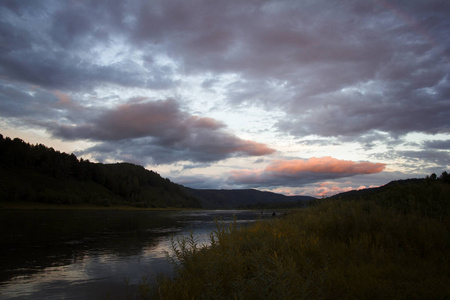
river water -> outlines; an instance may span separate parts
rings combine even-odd
[[[244,225],[261,218],[270,218],[271,212],[260,212],[240,210],[147,211],[93,211],[71,210],[0,210],[0,299],[120,299],[133,298],[136,293],[137,285],[145,280],[152,283],[156,274],[173,275],[172,267],[165,255],[171,252],[171,237],[187,235],[192,231],[201,244],[209,244],[209,233],[215,229],[215,220],[219,218],[223,222],[232,222],[235,217],[237,224]]]

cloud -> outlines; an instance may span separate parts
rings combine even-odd
[[[127,40],[125,31],[127,27],[125,20],[130,18],[129,11],[121,1],[94,1],[90,3],[68,3],[52,2],[35,4],[23,1],[19,4],[7,5],[0,8],[0,12],[5,21],[0,22],[0,42],[2,46],[0,50],[0,75],[11,80],[33,84],[54,89],[67,90],[90,90],[100,85],[111,84],[127,87],[138,87],[156,89],[165,89],[175,86],[177,82],[170,78],[171,71],[164,66],[156,64],[151,64],[150,69],[140,63],[143,58],[136,54],[140,49],[132,49],[126,45]],[[105,61],[105,55],[110,57]]]
[[[205,162],[216,161],[235,156],[259,156],[273,154],[275,151],[264,144],[248,140],[244,140],[226,131],[223,123],[211,118],[195,116],[181,110],[178,103],[174,100],[164,100],[141,102],[130,102],[118,106],[105,112],[94,114],[93,118],[83,123],[63,125],[57,124],[48,125],[54,136],[69,140],[82,139],[101,142],[101,144],[88,149],[83,152],[95,154],[102,160],[109,158],[125,158],[129,160],[134,157],[144,164],[152,162],[157,164],[185,160],[197,162]]]
[[[230,172],[229,181],[238,184],[258,187],[265,186],[300,186],[309,183],[325,180],[365,174],[373,174],[382,172],[386,165],[381,163],[357,162],[336,159],[331,157],[314,158],[314,157],[306,160],[282,160],[276,161],[267,166],[264,170],[240,170]]]
[[[337,92],[326,96],[333,100],[324,100],[327,104],[310,110],[306,113],[301,113],[297,116],[289,116],[284,119],[280,119],[276,125],[279,130],[286,131],[296,136],[315,135],[327,137],[337,137],[346,138],[351,137],[356,140],[365,135],[370,135],[374,137],[377,132],[388,133],[392,136],[401,136],[411,132],[419,132],[433,134],[450,132],[450,126],[447,121],[450,116],[450,103],[442,100],[448,96],[435,90],[429,94],[416,88],[411,88],[399,94],[387,92],[379,95],[372,95],[368,92],[363,95],[356,91],[350,92]],[[435,85],[442,80],[448,85],[447,79],[436,79]],[[297,111],[294,107],[293,112]]]
[[[354,190],[360,190],[370,188],[375,188],[380,186],[374,185],[366,186],[362,185],[358,186],[350,182],[341,183],[332,181],[330,182],[323,182],[307,189],[311,195],[320,198],[325,197],[329,197],[338,194],[343,193]]]
[[[58,119],[61,115],[61,111],[58,111],[57,102],[62,100],[54,93],[34,86],[30,86],[26,84],[11,84],[4,80],[0,79],[0,116],[10,119],[22,119],[22,123],[34,123],[49,119]],[[60,96],[64,94],[59,94]]]
[[[228,185],[224,179],[220,175],[186,175],[176,172],[167,176],[169,179],[182,185],[188,187],[198,189],[233,189],[235,186]]]
[[[188,3],[182,0],[126,1],[115,0],[59,1],[4,1],[0,8],[0,114],[7,124],[44,128],[56,137],[68,140],[89,140],[98,144],[82,151],[104,160],[131,160],[138,163],[154,162],[165,163],[186,160],[196,163],[206,163],[237,156],[259,156],[273,153],[268,143],[286,145],[288,140],[299,140],[312,151],[322,145],[360,143],[365,156],[388,149],[379,155],[396,161],[398,167],[404,160],[410,170],[425,170],[447,162],[448,141],[433,140],[403,147],[414,152],[395,151],[411,132],[448,135],[450,131],[450,77],[450,41],[448,37],[450,2],[444,0],[426,1],[296,1],[218,1],[198,0]],[[332,178],[345,174],[312,171],[303,166],[302,172],[296,173],[295,169],[277,170],[275,163],[272,170],[249,171],[248,181],[275,183],[275,173],[292,184]],[[239,127],[240,121],[228,115],[220,120],[204,117],[210,113],[238,111],[256,119],[255,108],[265,121],[252,121],[252,128]],[[257,135],[260,142],[240,138],[228,130],[229,126]],[[144,100],[132,101],[128,99],[144,96]],[[175,100],[146,101],[150,98]],[[286,151],[292,153],[297,150],[290,148]]]
[[[141,42],[158,41],[167,45],[171,55],[183,63],[183,67],[190,72],[234,73],[240,75],[236,82],[228,86],[227,99],[231,105],[258,105],[269,110],[273,108],[274,100],[287,116],[278,120],[277,127],[279,131],[297,136],[316,135],[327,137],[350,137],[356,140],[361,136],[378,131],[400,136],[412,131],[434,134],[450,132],[448,123],[450,107],[448,100],[448,49],[444,37],[449,20],[445,21],[444,12],[449,10],[449,5],[439,1],[441,8],[438,12],[434,5],[407,4],[384,5],[380,1],[362,5],[354,1],[331,5],[328,1],[294,3],[285,1],[244,4],[231,1],[229,5],[222,2],[213,5],[202,2],[189,7],[166,2],[157,4],[159,9],[143,8],[135,31]],[[199,18],[190,18],[194,9]],[[175,40],[171,36],[182,37]]]
[[[283,174],[296,176],[305,172],[318,173],[326,173],[350,175],[363,174],[369,174],[381,172],[386,165],[378,163],[361,162],[357,163],[352,161],[340,160],[329,157],[324,157],[320,158],[311,158],[307,160],[278,161],[269,165],[265,170],[279,175]]]
[[[450,132],[448,120],[450,116],[448,67],[450,46],[447,36],[449,4],[445,1],[402,3],[344,1],[332,4],[328,1],[301,2],[283,1],[200,1],[188,4],[182,1],[91,1],[80,3],[51,2],[52,5],[8,2],[1,9],[4,20],[1,24],[0,75],[7,78],[60,90],[84,90],[108,84],[157,90],[175,88],[179,83],[179,71],[185,75],[209,74],[216,78],[223,74],[236,74],[236,81],[228,85],[225,94],[227,105],[256,105],[269,110],[277,109],[285,112],[285,117],[279,118],[275,128],[281,132],[300,137],[309,135],[350,138],[358,141],[359,136],[382,132],[398,137],[412,131],[434,134]],[[161,62],[161,57],[173,61],[173,67]],[[204,82],[206,89],[212,83]]]
[[[269,189],[270,191],[283,193],[289,195],[306,195],[313,196],[318,198],[331,196],[337,194],[348,191],[381,186],[386,184],[394,180],[413,178],[424,178],[426,174],[407,174],[399,172],[395,172],[383,171],[383,172],[371,174],[367,174],[363,176],[355,176],[350,178],[346,177],[303,184],[301,186],[283,187],[277,187]]]
[[[361,186],[357,188],[354,188],[350,186],[343,186],[338,184],[334,182],[323,182],[315,187],[314,190],[313,195],[317,197],[326,197],[341,193],[346,192],[353,190],[357,190],[366,188],[365,186]]]
[[[101,106],[85,107],[78,103],[76,97],[60,91],[48,91],[39,87],[31,87],[25,84],[18,84],[12,85],[0,80],[0,95],[2,99],[0,103],[0,115],[19,126],[44,128],[55,137],[65,140],[87,140],[98,143],[90,148],[77,151],[77,155],[89,155],[101,161],[128,161],[144,165],[151,163],[156,164],[172,163],[177,161],[212,162],[238,156],[262,156],[271,154],[276,151],[263,143],[242,139],[227,131],[226,124],[212,118],[193,115],[182,110],[178,102],[171,99],[166,100],[150,101],[144,97],[131,99],[127,102],[105,110]]]
[[[435,169],[437,165],[439,168],[446,169],[450,166],[450,151],[434,150],[423,150],[421,151],[397,151],[398,155],[404,159],[410,164],[414,166],[419,169],[418,165],[419,166],[423,166],[426,168],[422,171],[428,172],[426,170],[430,168]]]
[[[423,148],[426,149],[432,149],[445,150],[449,150],[450,148],[450,140],[429,140],[424,142],[423,143]]]

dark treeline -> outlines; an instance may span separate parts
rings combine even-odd
[[[332,201],[372,201],[381,207],[394,210],[406,214],[415,213],[430,218],[435,218],[440,220],[447,219],[450,214],[450,203],[449,199],[450,187],[450,176],[446,170],[439,176],[433,174],[423,179],[410,179],[393,181],[381,187],[347,192],[335,195],[331,197],[318,200],[313,205],[319,205],[323,202]]]
[[[429,176],[426,177],[427,180],[439,180],[445,183],[449,183],[450,185],[450,176],[447,171],[443,171],[439,177],[434,173]]]
[[[200,207],[200,202],[192,196],[186,194],[182,187],[152,171],[147,170],[143,167],[127,163],[109,164],[92,163],[87,160],[79,159],[73,154],[66,154],[40,144],[32,145],[17,138],[13,139],[5,138],[0,134],[0,201],[25,201],[66,204],[78,204],[85,203],[109,206],[113,204],[126,204],[141,207]]]
[[[447,171],[443,171],[439,177],[434,173],[423,178],[418,178],[399,180],[395,180],[390,182],[385,185],[379,187],[363,189],[364,190],[353,190],[346,192],[341,193],[328,197],[331,198],[350,199],[359,198],[364,196],[375,195],[385,192],[387,190],[403,190],[406,188],[417,185],[425,185],[433,183],[450,184],[450,176]]]

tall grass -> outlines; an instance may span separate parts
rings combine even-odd
[[[433,183],[431,187],[394,188],[376,196],[350,200],[323,200],[315,206],[289,215],[285,218],[259,222],[252,226],[240,228],[235,225],[218,224],[216,231],[211,234],[211,247],[199,246],[192,235],[173,243],[174,255],[171,259],[177,267],[175,279],[161,277],[157,286],[153,288],[147,285],[141,285],[142,298],[161,299],[450,299],[450,229],[448,217],[450,186]]]

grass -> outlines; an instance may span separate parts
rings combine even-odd
[[[315,206],[291,214],[282,219],[259,222],[249,227],[238,228],[236,224],[226,225],[218,223],[217,228],[211,235],[211,247],[200,246],[192,235],[173,242],[174,255],[170,258],[175,266],[175,278],[159,277],[157,287],[140,284],[141,297],[152,299],[450,299],[450,241],[449,204],[450,186],[438,183],[423,183],[414,186],[394,187],[382,193],[360,199],[347,200],[341,199],[319,201]]]

